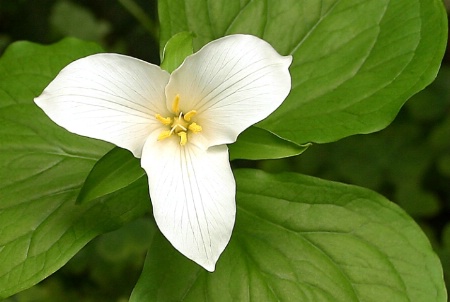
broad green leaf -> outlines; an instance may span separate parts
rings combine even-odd
[[[422,231],[404,211],[378,194],[370,190],[291,173],[272,175],[256,170],[236,170],[235,175],[237,182],[237,220],[231,240],[218,262],[215,273],[209,273],[174,250],[162,236],[157,233],[149,250],[143,272],[129,301],[297,301],[331,302],[374,301],[447,302],[441,264]]]
[[[102,51],[96,44],[83,42],[73,39],[67,39],[51,46],[42,46],[26,42],[17,42],[7,49],[0,61],[0,146],[0,298],[6,297],[31,286],[45,278],[62,266],[89,241],[99,234],[115,229],[146,212],[150,205],[147,186],[145,178],[133,184],[125,190],[118,191],[92,202],[76,206],[75,200],[85,179],[97,160],[111,149],[110,144],[78,136],[70,133],[55,124],[34,104],[33,100],[65,65],[78,58]]]
[[[194,49],[198,50],[202,45],[221,36],[236,33],[247,33],[259,36],[271,43],[282,54],[291,54],[295,57],[290,69],[292,77],[292,90],[290,95],[279,109],[258,125],[296,143],[334,141],[353,134],[374,132],[387,126],[408,98],[422,89],[435,78],[445,49],[447,36],[447,17],[441,0],[364,0],[325,0],[309,1],[287,0],[161,0],[158,5],[161,24],[161,46],[176,32],[189,31],[195,33]]]
[[[169,72],[170,73],[177,68],[183,62],[185,58],[193,53],[193,34],[189,32],[180,32],[172,37],[166,44],[163,49],[161,63],[161,68]]]
[[[77,202],[80,203],[93,200],[97,198],[119,190],[126,187],[145,175],[145,171],[140,166],[140,161],[134,157],[129,151],[118,147],[115,147],[105,155],[96,163],[86,179],[77,198]]]
[[[250,127],[240,134],[237,141],[229,146],[230,155],[230,159],[248,159],[252,160],[271,159],[276,159],[298,155],[302,153],[307,149],[309,145],[299,145],[283,139],[274,134],[269,131],[255,127]]]

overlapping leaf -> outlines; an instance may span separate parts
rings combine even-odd
[[[237,170],[235,174],[238,185],[237,201],[238,209],[236,225],[231,241],[219,261],[215,272],[211,274],[185,258],[172,248],[162,236],[156,235],[148,254],[144,270],[131,298],[131,302],[150,301],[311,301],[319,302],[384,301],[445,302],[446,298],[441,266],[426,237],[412,219],[397,206],[375,193],[369,190],[291,173],[280,174],[275,176],[256,170]]]

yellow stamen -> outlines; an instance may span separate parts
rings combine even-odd
[[[202,131],[202,127],[198,125],[194,122],[195,123],[191,123],[188,127],[188,129],[192,131],[193,133],[197,133]]]
[[[184,115],[184,120],[188,122],[190,121],[193,116],[195,116],[197,112],[195,111],[197,110],[192,110],[190,111],[185,114]]]
[[[168,130],[166,131],[162,131],[159,135],[157,139],[159,141],[167,138],[171,136],[172,132],[173,131]]]
[[[180,99],[179,94],[177,94],[174,99],[172,106],[172,110],[177,116],[180,113],[179,104]]]
[[[178,135],[179,137],[180,135],[180,145],[182,146],[186,145],[187,141],[187,136],[186,132],[182,131],[181,131],[177,133]]]
[[[166,125],[170,125],[172,123],[172,119],[169,117],[165,118],[160,115],[161,114],[156,114],[155,118],[163,124]]]
[[[157,138],[158,141],[163,140],[169,137],[173,134],[179,135],[180,139],[180,145],[184,146],[188,143],[188,132],[197,133],[202,131],[202,127],[196,123],[191,120],[197,114],[197,110],[188,111],[185,115],[180,109],[180,98],[179,94],[176,94],[173,100],[171,111],[172,111],[173,115],[172,117],[164,117],[159,114],[155,115],[156,119],[164,125],[170,127],[170,129],[161,132]]]

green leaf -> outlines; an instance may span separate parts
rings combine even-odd
[[[447,17],[441,0],[365,0],[320,0],[316,1],[280,0],[160,0],[158,5],[161,24],[161,46],[174,34],[181,31],[195,32],[194,47],[195,51],[211,40],[233,33],[248,33],[259,36],[271,43],[282,54],[291,54],[295,57],[290,69],[292,77],[292,90],[290,95],[278,110],[257,125],[298,144],[309,142],[330,142],[353,134],[374,132],[387,126],[394,118],[407,99],[425,87],[435,78],[446,47],[447,31]]]
[[[111,149],[111,145],[100,141],[86,138],[72,134],[55,124],[34,104],[33,100],[65,65],[76,59],[102,51],[96,44],[83,42],[73,39],[65,39],[59,43],[49,46],[42,46],[26,42],[19,42],[8,47],[0,61],[0,145],[0,298],[6,297],[31,286],[44,279],[62,266],[89,241],[99,234],[110,231],[147,212],[150,205],[146,178],[134,183],[125,190],[121,190],[92,202],[76,206],[75,200],[85,179],[97,160]]]
[[[193,53],[193,41],[194,35],[190,32],[180,32],[172,37],[165,46],[163,50],[161,62],[161,68],[169,72],[170,73],[177,68],[183,62],[185,58]]]
[[[163,236],[157,234],[149,250],[143,272],[131,297],[131,302],[144,301],[313,301],[317,302],[384,301],[445,302],[446,296],[441,265],[423,232],[407,214],[397,206],[376,193],[369,190],[291,173],[272,175],[256,170],[236,170],[235,175],[238,186],[237,195],[237,220],[231,240],[218,262],[215,273],[209,273],[174,250]]]
[[[302,153],[307,149],[309,145],[299,145],[283,139],[268,131],[257,127],[250,127],[240,134],[237,141],[229,146],[230,155],[230,159],[247,159],[251,160],[272,159],[278,159],[298,155]]]
[[[118,147],[116,147],[105,155],[96,163],[86,179],[77,198],[77,203],[82,203],[93,200],[99,197],[109,194],[126,187],[145,175],[145,171],[140,166],[139,160],[133,157],[129,151]]]

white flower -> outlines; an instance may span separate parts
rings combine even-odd
[[[235,181],[230,167],[227,144],[235,142],[240,133],[253,124],[265,118],[281,104],[290,91],[291,81],[288,69],[293,58],[281,56],[265,41],[251,35],[231,35],[209,43],[196,53],[186,58],[181,66],[170,74],[155,65],[130,57],[116,54],[97,54],[77,60],[64,68],[35,101],[54,122],[74,133],[110,142],[129,150],[141,160],[141,164],[147,173],[154,216],[161,231],[176,249],[209,271],[214,271],[216,262],[229,241],[235,219]]]

